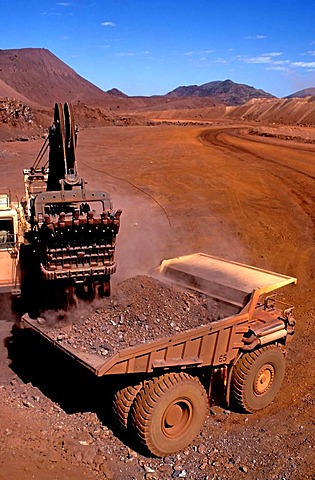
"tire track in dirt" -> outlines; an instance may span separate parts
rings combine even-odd
[[[148,192],[126,179],[123,178],[116,175],[111,174],[105,170],[94,167],[90,164],[88,164],[82,160],[79,162],[84,165],[87,169],[92,170],[98,173],[101,173],[114,179],[127,184],[133,188],[133,189],[138,190],[142,194],[147,196],[154,202],[158,205],[158,206],[163,212],[166,217],[170,227],[172,226],[172,224],[169,216],[166,210],[160,202],[153,196]]]
[[[201,134],[199,138],[205,144],[210,144],[219,148],[225,151],[227,150],[239,156],[241,154],[246,154],[259,160],[263,160],[265,163],[269,163],[277,165],[284,169],[286,169],[305,176],[315,181],[315,175],[309,174],[302,170],[287,164],[279,160],[275,160],[271,158],[267,158],[266,156],[258,154],[249,148],[240,145],[236,145],[232,142],[222,136],[225,136],[235,138],[239,138],[247,143],[254,143],[266,146],[267,142],[249,138],[249,136],[244,134],[244,129],[224,128],[226,129],[209,130]],[[315,148],[309,149],[303,149],[315,156]],[[280,148],[287,148],[296,150],[298,148],[287,145]],[[303,150],[300,147],[299,150]]]
[[[315,154],[315,148],[296,145],[285,145],[273,142],[269,143],[267,139],[251,139],[244,128],[221,128],[223,129],[208,130],[200,135],[200,139],[203,144],[214,146],[229,155],[251,165],[254,158],[258,160],[257,167],[266,169],[266,165],[272,182],[272,177],[277,178],[288,197],[296,206],[296,210],[304,213],[308,219],[312,229],[308,229],[309,234],[308,245],[291,245],[285,242],[277,247],[274,254],[274,259],[286,251],[291,253],[299,277],[304,279],[306,284],[315,277],[315,202],[314,187],[315,175],[309,171],[314,168],[310,161]],[[293,160],[284,154],[287,149],[294,153],[297,165],[304,163],[305,169],[298,168],[292,164]],[[231,197],[231,203],[235,205],[235,198]],[[288,215],[292,216],[292,212],[288,208]],[[271,158],[278,153],[278,159]],[[261,147],[262,153],[255,151]],[[257,168],[257,173],[259,176],[259,168]]]

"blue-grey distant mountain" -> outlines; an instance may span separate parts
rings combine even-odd
[[[202,85],[181,86],[170,92],[167,95],[171,97],[187,96],[202,97],[214,97],[221,100],[226,105],[233,106],[237,106],[242,104],[253,98],[275,98],[274,96],[260,89],[256,89],[253,87],[243,84],[238,84],[228,79],[223,81],[214,81],[206,83]]]
[[[296,92],[285,97],[283,98],[304,98],[310,96],[315,96],[315,87],[310,87],[312,88],[307,88]]]

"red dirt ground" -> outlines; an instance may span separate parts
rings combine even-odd
[[[80,131],[77,153],[79,170],[91,188],[98,187],[111,192],[116,208],[123,208],[122,225],[117,248],[118,271],[113,280],[113,290],[118,282],[134,275],[150,273],[162,259],[199,251],[298,277],[298,284],[287,288],[284,298],[296,306],[297,333],[289,347],[285,382],[276,401],[262,412],[248,416],[217,410],[207,421],[201,436],[185,452],[163,462],[147,458],[129,448],[111,431],[110,413],[101,420],[80,405],[75,410],[65,407],[71,396],[64,397],[19,367],[8,357],[11,323],[1,320],[0,396],[3,400],[0,415],[0,479],[77,479],[81,478],[150,479],[170,478],[178,476],[200,480],[209,479],[311,480],[315,478],[314,443],[315,436],[314,375],[315,213],[315,144],[248,134],[254,127],[243,122],[233,124],[217,122],[210,127],[168,125],[120,128],[111,126]],[[32,164],[41,146],[41,141],[1,143],[0,182],[22,196],[22,170]],[[82,449],[95,445],[91,460]],[[36,364],[42,363],[39,353]]]

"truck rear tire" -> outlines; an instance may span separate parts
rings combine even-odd
[[[241,410],[247,412],[252,413],[265,407],[273,401],[279,390],[284,377],[285,367],[284,356],[280,348],[275,345],[270,345],[244,354],[235,365],[232,374],[231,385],[232,403]]]
[[[165,456],[181,450],[191,443],[203,426],[208,408],[208,396],[203,386],[197,378],[182,372],[166,374],[146,382],[138,394],[132,406],[131,419],[136,433],[141,441],[151,453],[157,456]]]
[[[114,396],[113,403],[113,408],[115,416],[120,426],[125,430],[127,429],[129,420],[129,413],[135,398],[138,393],[142,387],[142,383],[135,386],[129,386],[122,389],[116,392]]]

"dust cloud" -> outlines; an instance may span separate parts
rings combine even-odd
[[[42,312],[37,320],[38,323],[52,328],[56,326],[63,326],[77,323],[89,316],[94,314],[98,309],[103,309],[107,307],[111,301],[109,298],[95,299],[91,301],[83,300],[75,296],[75,303],[69,310],[59,309],[56,310],[52,309],[46,310]]]
[[[120,229],[117,238],[116,252],[117,270],[111,280],[113,289],[120,282],[128,278],[138,275],[151,275],[165,257],[170,236],[171,236],[171,230],[168,219],[162,209],[156,204],[142,197],[138,196],[134,198],[120,196],[114,199],[114,205],[123,210]]]

